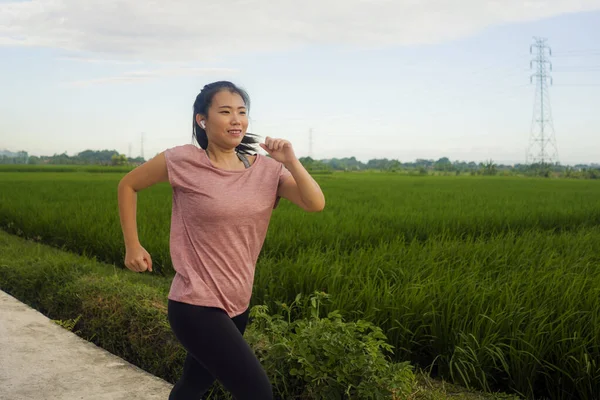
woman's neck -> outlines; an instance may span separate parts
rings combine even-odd
[[[216,148],[212,146],[208,146],[206,150],[207,155],[213,164],[217,164],[221,166],[228,167],[237,167],[241,162],[237,155],[235,149],[227,150],[223,150]]]

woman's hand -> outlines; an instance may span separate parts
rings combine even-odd
[[[147,270],[152,271],[152,260],[150,254],[140,245],[138,245],[130,248],[126,248],[125,262],[125,266],[129,269],[134,272],[143,272]]]
[[[282,139],[272,138],[267,136],[264,144],[262,143],[259,144],[261,148],[265,150],[272,158],[284,164],[290,163],[297,160],[297,158],[292,147],[292,145],[289,141]]]

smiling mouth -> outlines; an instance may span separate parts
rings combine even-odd
[[[228,132],[231,134],[238,135],[242,133],[242,131],[240,130],[229,130]]]

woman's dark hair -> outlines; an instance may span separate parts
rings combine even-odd
[[[193,137],[201,147],[206,150],[208,143],[208,138],[205,130],[196,123],[196,114],[202,114],[208,118],[208,112],[213,98],[215,94],[222,90],[227,90],[233,93],[236,93],[241,96],[248,111],[250,107],[250,100],[247,92],[228,81],[218,81],[206,85],[197,96],[193,106]],[[241,142],[236,148],[237,153],[252,155],[256,153],[257,149],[254,145],[260,143],[259,136],[250,133],[246,133]]]

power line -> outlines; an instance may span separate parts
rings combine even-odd
[[[536,85],[534,105],[529,145],[526,156],[526,164],[552,164],[558,162],[558,151],[556,143],[549,96],[549,80],[551,85],[553,82],[549,72],[552,72],[552,65],[548,58],[552,53],[551,49],[546,43],[548,39],[542,38],[534,38],[535,43],[530,46],[530,53],[533,54],[535,49],[535,56],[530,63],[530,68],[536,72],[530,76],[530,82],[533,83],[533,78],[536,77]]]

